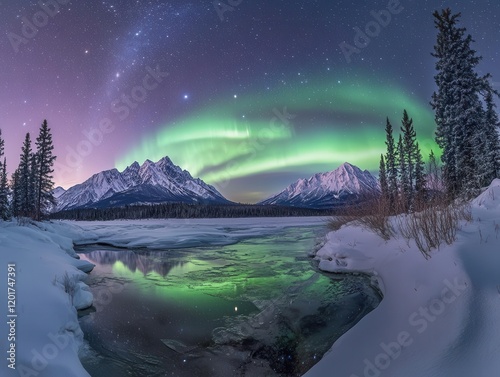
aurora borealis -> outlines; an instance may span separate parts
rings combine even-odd
[[[378,159],[384,145],[382,130],[385,125],[385,119],[379,115],[379,111],[389,115],[396,127],[401,116],[399,109],[405,108],[422,123],[418,126],[423,152],[427,155],[435,146],[432,136],[434,130],[432,113],[426,107],[407,95],[402,90],[358,84],[350,85],[317,82],[295,94],[285,90],[265,96],[251,95],[245,98],[213,105],[175,124],[167,124],[154,133],[143,138],[138,146],[118,159],[117,166],[120,170],[125,168],[130,161],[159,160],[165,150],[172,151],[168,154],[175,162],[195,176],[199,176],[223,190],[232,180],[267,173],[302,171],[326,171],[347,161],[373,171],[378,168]],[[348,129],[344,125],[356,118],[356,127]],[[273,108],[268,104],[277,104]]]
[[[377,172],[379,155],[384,151],[384,128],[387,115],[398,130],[403,109],[407,109],[414,121],[420,144],[425,155],[436,147],[433,140],[434,120],[429,102],[434,88],[434,60],[430,54],[435,40],[432,13],[434,9],[448,6],[463,13],[462,23],[476,40],[474,46],[484,58],[480,66],[482,73],[490,72],[500,86],[498,19],[500,4],[495,0],[457,1],[400,1],[401,10],[347,62],[340,46],[342,42],[355,44],[356,30],[374,21],[373,12],[387,8],[388,1],[354,3],[346,0],[332,1],[322,0],[306,3],[283,1],[237,1],[224,11],[211,1],[155,0],[136,2],[121,0],[74,2],[48,0],[49,9],[33,1],[19,2],[3,1],[0,18],[5,32],[1,42],[0,98],[1,128],[5,139],[9,174],[17,165],[22,141],[26,132],[36,135],[43,118],[47,119],[54,135],[55,153],[58,157],[55,175],[56,184],[66,188],[83,181],[94,173],[115,167],[121,169],[135,161],[156,160],[168,155],[179,166],[214,186],[230,200],[251,203],[264,199],[298,179],[334,169],[345,160],[373,172]],[[96,133],[100,126],[107,132]]]

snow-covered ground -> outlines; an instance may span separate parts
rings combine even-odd
[[[498,321],[500,306],[500,180],[495,180],[491,186],[472,203],[473,222],[463,222],[454,245],[443,245],[427,261],[413,243],[399,237],[385,241],[370,231],[354,226],[347,226],[328,234],[326,244],[316,253],[322,270],[334,272],[361,272],[371,274],[385,296],[381,304],[338,340],[320,362],[304,376],[374,377],[383,376],[412,377],[473,376],[484,377],[497,376],[500,369],[500,328]],[[16,372],[9,369],[7,359],[0,366],[0,375],[63,377],[87,376],[78,359],[78,352],[82,344],[82,334],[77,322],[75,306],[84,306],[92,298],[82,283],[76,289],[81,298],[71,303],[62,283],[66,271],[70,278],[81,279],[91,266],[74,258],[73,244],[105,243],[122,247],[144,247],[157,249],[230,244],[246,238],[268,234],[287,226],[317,225],[326,222],[325,218],[155,220],[99,222],[54,222],[23,226],[9,222],[0,224],[0,261],[6,278],[9,263],[15,264],[16,315],[15,324]],[[6,322],[12,318],[5,317],[0,332],[2,344],[7,344],[8,333],[14,327]],[[8,311],[7,294],[7,281],[4,277],[0,283],[0,292],[5,292],[4,313]]]
[[[463,222],[455,243],[449,246],[443,245],[427,261],[413,243],[400,237],[385,241],[371,232],[354,226],[345,226],[338,231],[327,234],[327,243],[316,253],[321,269],[332,272],[363,272],[372,275],[374,282],[378,283],[384,296],[381,304],[338,340],[320,362],[304,376],[375,377],[381,376],[406,377],[467,377],[471,376],[486,377],[498,376],[500,369],[500,327],[499,323],[500,303],[500,180],[496,179],[488,189],[472,202],[473,222]]]
[[[88,376],[78,360],[78,352],[83,343],[83,335],[78,324],[76,307],[80,308],[92,305],[92,296],[85,285],[79,281],[87,275],[82,271],[89,271],[93,266],[86,262],[75,259],[71,239],[58,234],[44,231],[31,224],[21,226],[14,222],[0,222],[0,287],[3,318],[0,327],[0,342],[3,357],[0,366],[0,376],[24,376],[55,377]],[[65,291],[64,281],[66,276],[66,289],[74,289],[73,301]]]

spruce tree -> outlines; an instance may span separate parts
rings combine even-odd
[[[9,212],[8,193],[9,193],[8,186],[7,178],[6,161],[5,157],[3,161],[0,165],[0,218],[6,221],[9,217]]]
[[[492,88],[488,86],[486,93],[485,100],[486,108],[484,116],[485,116],[484,125],[484,153],[482,153],[484,166],[482,186],[489,185],[493,179],[500,177],[500,147],[499,130],[500,124],[493,97],[494,92]]]
[[[1,157],[3,157],[4,153],[4,143],[5,143],[2,136],[2,132],[0,128],[0,160],[1,162]]]
[[[410,204],[413,200],[413,194],[416,190],[415,185],[416,171],[416,163],[415,163],[417,156],[416,137],[416,133],[413,126],[413,119],[409,118],[408,114],[405,109],[403,113],[402,125],[401,129],[403,137],[403,154],[407,171],[407,181],[405,184],[408,190],[407,195],[407,199]]]
[[[11,212],[14,217],[21,216],[22,212],[21,201],[21,197],[20,176],[20,172],[19,168],[12,174],[11,183],[12,198],[11,205]]]
[[[29,192],[30,212],[32,217],[36,219],[37,217],[37,200],[36,202],[37,194],[37,182],[38,184],[37,178],[39,169],[38,162],[38,153],[32,153],[30,157],[30,164],[29,187]]]
[[[399,199],[399,207],[401,211],[406,212],[410,209],[410,200],[411,196],[410,192],[411,190],[411,186],[409,182],[408,169],[405,156],[405,149],[403,139],[400,134],[397,146],[398,155],[399,175]]]
[[[18,215],[25,217],[32,216],[33,214],[33,202],[30,202],[31,191],[30,184],[31,162],[32,154],[30,133],[27,133],[22,147],[22,152],[20,156],[20,161],[18,171],[18,175],[16,181],[16,185],[18,185],[18,198],[19,202]]]
[[[51,131],[47,124],[47,120],[44,120],[41,126],[39,134],[36,141],[38,161],[38,170],[36,173],[36,219],[40,220],[42,216],[51,206],[55,204],[55,200],[53,196],[53,191],[54,185],[52,173],[54,172],[53,166],[56,158],[52,153],[54,147],[53,145]]]
[[[6,163],[6,159],[2,158],[4,154],[4,141],[2,137],[1,128],[0,131],[0,218],[7,221],[8,215],[8,191],[7,178]]]
[[[391,207],[391,210],[395,210],[395,206],[398,193],[398,171],[397,164],[396,147],[393,135],[393,128],[388,118],[387,118],[385,131],[386,131],[386,143],[387,150],[385,158],[386,172],[388,191],[389,202]]]
[[[441,174],[441,170],[439,166],[435,155],[432,149],[429,155],[429,157],[427,172],[427,176],[426,180],[429,188],[430,189],[435,192],[441,191],[443,188]]]
[[[431,103],[435,112],[435,117],[437,125],[436,138],[437,143],[443,151],[442,156],[444,178],[447,190],[451,197],[461,196],[468,197],[475,195],[480,184],[477,178],[478,168],[478,154],[482,153],[478,147],[478,142],[484,139],[481,135],[484,118],[479,92],[484,88],[484,79],[474,71],[481,59],[471,47],[472,37],[465,34],[466,29],[457,26],[460,14],[452,14],[450,9],[446,9],[440,12],[434,12],[435,25],[438,30],[437,42],[432,55],[437,59],[436,68],[438,72],[435,78],[438,89],[433,95]]]
[[[425,170],[425,166],[418,142],[416,142],[415,147],[415,163],[414,168],[415,168],[414,172],[415,176],[415,199],[417,203],[422,204],[424,199],[425,199],[426,187]]]
[[[384,201],[388,200],[389,198],[388,182],[387,181],[386,168],[383,154],[381,154],[381,156],[379,168],[379,182],[381,190],[381,194]]]

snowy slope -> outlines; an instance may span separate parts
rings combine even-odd
[[[401,377],[440,377],[444,376],[465,377],[473,376],[484,377],[497,376],[500,369],[498,354],[500,350],[500,326],[498,320],[500,303],[500,180],[496,179],[485,192],[472,202],[473,223],[462,222],[457,239],[451,246],[442,245],[439,251],[434,251],[431,258],[426,260],[412,241],[408,242],[402,237],[396,237],[386,242],[372,232],[353,226],[344,226],[339,231],[329,233],[326,244],[316,254],[321,270],[345,273],[359,271],[372,275],[372,281],[378,284],[384,296],[381,304],[338,340],[320,362],[307,373],[305,377],[321,377],[330,375],[352,377],[373,376]]]
[[[81,271],[90,271],[93,266],[86,262],[73,258],[74,253],[72,240],[54,233],[45,231],[34,225],[20,226],[13,222],[0,222],[0,263],[3,270],[0,288],[4,295],[4,316],[0,330],[0,334],[4,356],[0,376],[79,377],[89,376],[80,363],[78,354],[83,345],[83,334],[79,326],[75,307],[82,308],[92,305],[92,295],[81,281],[87,275]],[[65,291],[63,283],[65,273],[75,284],[75,295],[73,301]],[[10,293],[15,294],[13,312],[17,317],[7,317],[7,288],[12,288]],[[7,350],[15,350],[15,360],[7,361]],[[8,265],[14,265],[10,276],[11,280],[7,281]],[[15,336],[7,342],[7,332]],[[13,326],[7,326],[7,321],[13,321]],[[8,367],[14,361],[15,370]]]
[[[353,200],[358,199],[360,195],[372,193],[379,190],[378,182],[376,178],[366,170],[362,171],[357,167],[346,162],[334,171],[316,174],[308,179],[300,179],[277,194],[261,202],[260,204],[267,204],[288,205],[301,207],[322,208],[327,208]]]
[[[137,203],[183,202],[194,203],[200,202],[219,203],[229,203],[214,187],[205,183],[199,179],[195,179],[186,171],[173,164],[170,158],[166,157],[155,163],[149,160],[145,161],[142,166],[135,162],[120,173],[117,169],[108,170],[94,175],[83,183],[72,187],[58,197],[56,211],[66,210],[75,208],[92,206],[97,207],[106,207]]]

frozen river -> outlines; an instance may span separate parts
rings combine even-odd
[[[82,362],[93,377],[152,376],[299,376],[315,364],[339,337],[379,304],[380,299],[365,277],[344,276],[334,279],[316,271],[307,255],[313,246],[316,238],[326,231],[323,226],[297,226],[276,230],[275,234],[243,240],[233,245],[189,248],[153,251],[144,249],[121,249],[91,245],[79,249],[80,257],[97,265],[89,277],[89,283],[95,298],[95,310],[82,317],[80,322],[90,349]]]

